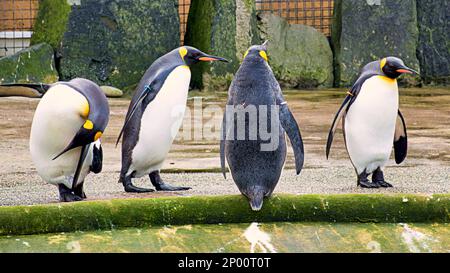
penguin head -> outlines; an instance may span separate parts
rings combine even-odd
[[[191,66],[201,61],[204,62],[220,61],[225,62],[229,62],[228,60],[224,58],[211,55],[209,55],[201,51],[196,48],[188,46],[183,46],[178,49],[178,52],[181,58],[187,66]]]
[[[243,62],[268,62],[267,49],[267,42],[269,41],[265,41],[263,44],[259,45],[254,45],[252,46],[245,52]]]
[[[380,67],[383,73],[388,77],[394,79],[405,73],[410,74],[414,73],[418,75],[418,72],[406,66],[402,60],[396,57],[387,57],[380,60]]]

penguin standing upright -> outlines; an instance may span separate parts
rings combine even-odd
[[[154,190],[133,186],[131,179],[148,175],[155,189],[159,191],[166,191],[187,190],[189,187],[175,187],[163,182],[159,173],[161,167],[169,151],[178,130],[181,125],[186,105],[189,85],[191,76],[190,67],[200,61],[228,61],[223,58],[209,55],[193,47],[183,46],[170,52],[156,60],[145,73],[138,85],[130,104],[123,127],[117,140],[116,146],[123,133],[122,152],[122,165],[119,182],[122,182],[126,192],[149,192]]]
[[[405,121],[399,109],[398,87],[396,78],[405,73],[418,73],[412,69],[406,67],[401,59],[394,57],[388,57],[370,63],[363,67],[361,74],[345,98],[334,119],[327,139],[326,154],[328,158],[335,131],[340,119],[343,118],[343,132],[347,151],[357,174],[357,185],[366,188],[393,187],[390,183],[385,181],[382,169],[389,159],[393,144],[396,164],[400,164],[407,155],[407,137]],[[373,173],[371,182],[366,178]]]
[[[283,97],[280,86],[276,80],[270,67],[267,62],[266,42],[262,45],[255,45],[250,47],[245,54],[243,61],[234,78],[229,88],[227,106],[222,125],[222,135],[220,145],[220,152],[222,171],[225,177],[225,158],[228,163],[233,179],[242,194],[248,198],[251,208],[256,211],[261,209],[264,197],[270,196],[278,182],[285,162],[286,154],[286,141],[285,132],[289,136],[294,152],[295,157],[296,173],[299,174],[302,168],[304,160],[304,153],[303,144],[299,128]],[[264,133],[269,133],[270,137]]]
[[[80,201],[86,197],[83,188],[85,176],[90,172],[99,173],[102,168],[102,151],[100,140],[109,120],[109,106],[106,97],[101,89],[94,83],[85,79],[78,78],[67,82],[60,82],[44,87],[47,91],[38,104],[32,122],[30,138],[30,152],[38,173],[47,182],[58,186],[60,202]]]

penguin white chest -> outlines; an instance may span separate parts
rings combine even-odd
[[[53,184],[65,184],[68,188],[72,187],[72,181],[80,155],[81,148],[76,148],[67,152],[54,160],[51,159],[65,148],[75,135],[85,121],[83,117],[89,110],[89,105],[87,99],[82,95],[68,86],[62,85],[56,85],[48,90],[37,106],[32,122],[30,138],[30,152],[38,174],[46,181]],[[79,181],[82,181],[89,171],[89,164],[92,160],[92,146],[87,155],[85,162],[81,171]]]
[[[398,88],[396,80],[381,76],[374,76],[365,81],[362,86],[360,92],[345,117],[345,136],[347,149],[353,164],[357,170],[358,174],[365,170],[370,173],[379,167],[383,167],[389,159],[392,150],[398,106]]]
[[[128,174],[136,170],[135,177],[139,177],[160,169],[169,151],[173,141],[181,125],[185,112],[189,86],[191,75],[190,69],[186,66],[179,66],[172,71],[168,76],[160,90],[154,99],[146,108],[142,116],[138,142],[132,152],[132,162]]]

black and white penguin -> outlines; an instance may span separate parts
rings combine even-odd
[[[268,63],[265,41],[264,45],[252,45],[245,54],[243,61],[234,78],[229,88],[227,105],[222,125],[222,133],[220,145],[220,152],[222,171],[225,177],[225,158],[228,163],[232,177],[242,194],[248,198],[251,208],[256,211],[261,209],[264,197],[270,196],[278,182],[285,163],[286,153],[286,132],[290,139],[294,152],[295,157],[296,173],[299,174],[302,168],[304,160],[304,148],[299,128],[283,97],[281,89]]]
[[[85,79],[77,78],[67,82],[58,82],[54,84],[45,86],[46,91],[36,109],[32,122],[30,138],[30,152],[38,174],[47,182],[58,186],[60,201],[68,202],[73,201],[79,201],[86,198],[83,188],[85,178],[89,172],[99,173],[102,168],[102,151],[100,139],[109,121],[109,105],[106,97],[97,84]]]
[[[116,146],[123,133],[122,152],[122,165],[119,182],[122,182],[126,192],[149,192],[154,190],[134,186],[131,179],[149,175],[152,185],[159,191],[166,191],[187,190],[189,187],[175,187],[163,182],[160,176],[159,172],[182,122],[186,106],[188,92],[191,76],[190,66],[202,61],[228,61],[223,58],[209,55],[193,47],[184,46],[174,50],[159,58],[149,67],[138,85],[130,104],[123,127],[117,140]]]
[[[357,174],[357,185],[368,188],[393,187],[390,183],[385,181],[382,169],[388,161],[394,145],[395,162],[399,164],[405,159],[407,152],[407,137],[405,121],[399,109],[398,87],[396,78],[405,73],[418,73],[412,69],[407,67],[400,58],[388,57],[370,63],[363,67],[361,74],[345,98],[334,119],[327,139],[326,154],[328,158],[335,131],[340,119],[343,118],[343,132],[347,151]],[[372,173],[372,183],[366,178]]]

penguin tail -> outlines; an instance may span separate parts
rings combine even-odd
[[[247,193],[247,198],[249,199],[249,203],[251,208],[253,211],[257,211],[261,210],[263,203],[264,197],[265,195],[263,190],[261,189],[254,189],[251,193]]]

